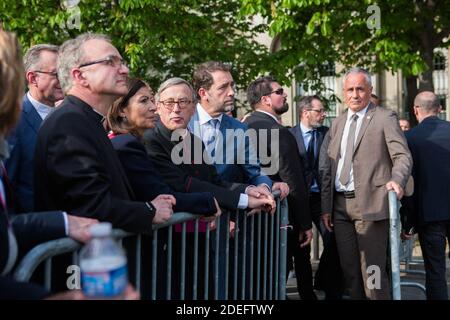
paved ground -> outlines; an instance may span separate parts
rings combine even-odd
[[[402,286],[401,293],[402,300],[425,300],[425,293],[417,287]],[[424,287],[425,283],[425,275],[423,274],[401,272],[401,282],[413,282],[422,284]],[[287,286],[287,295],[289,299],[296,300],[300,300],[296,287],[296,283],[295,278],[289,278]],[[420,247],[416,245],[413,252],[413,260],[422,260],[421,254]],[[417,271],[419,270],[423,272],[423,263],[411,263],[409,266],[409,270],[413,270]],[[449,290],[449,297],[450,295],[450,260],[447,258],[447,282]],[[324,295],[322,291],[315,291],[319,299],[320,300],[324,299]],[[313,261],[313,270],[315,271],[318,265],[318,261]],[[405,263],[401,263],[401,270],[405,270]]]

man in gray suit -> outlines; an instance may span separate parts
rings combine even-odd
[[[394,190],[399,200],[403,195],[405,186],[411,172],[412,160],[405,138],[399,126],[396,114],[389,109],[377,107],[370,102],[372,90],[370,74],[362,68],[352,68],[343,77],[343,96],[349,110],[334,120],[329,131],[330,141],[327,152],[329,159],[328,179],[322,181],[329,181],[330,186],[322,188],[322,220],[329,230],[334,226],[339,255],[347,286],[353,299],[390,299],[390,288],[386,269],[389,222],[388,217],[388,190]]]

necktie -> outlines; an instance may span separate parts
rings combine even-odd
[[[215,155],[216,134],[217,127],[219,123],[219,119],[210,119],[208,123],[209,127],[207,131],[205,133],[205,140],[206,147],[210,154],[212,159],[214,159]]]
[[[307,150],[308,162],[311,169],[314,168],[315,162],[315,154],[316,136],[316,130],[310,130],[309,132],[311,136],[310,139]]]
[[[355,135],[356,127],[358,116],[359,115],[355,114],[350,119],[351,122],[348,134],[346,147],[345,151],[345,155],[344,162],[341,172],[339,180],[341,184],[345,186],[349,182],[350,178],[350,172],[352,161],[354,149]]]

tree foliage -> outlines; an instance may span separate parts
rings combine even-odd
[[[357,65],[363,66],[374,72],[389,70],[393,72],[401,70],[404,76],[415,81],[419,75],[420,89],[432,90],[432,75],[433,49],[439,47],[447,47],[449,43],[448,38],[450,30],[450,0],[399,0],[395,1],[353,0],[243,0],[240,13],[246,16],[260,15],[267,21],[268,29],[272,37],[279,37],[281,41],[281,49],[273,54],[272,64],[266,64],[267,68],[286,80],[293,78],[319,89],[323,88],[319,80],[321,75],[326,71],[326,61],[337,62],[345,67]]]
[[[238,17],[240,0],[221,1],[217,0],[173,0],[169,1],[151,0],[72,0],[64,7],[64,1],[44,0],[1,0],[0,5],[0,17],[6,29],[17,33],[24,49],[36,43],[49,43],[60,44],[65,40],[87,31],[108,34],[124,57],[129,61],[132,73],[148,80],[154,88],[167,77],[180,76],[189,79],[196,64],[209,60],[217,60],[231,63],[233,67],[233,74],[238,85],[243,87],[254,77],[258,66],[267,52],[266,48],[254,40],[256,34],[259,30],[252,25],[249,17]],[[79,28],[76,27],[75,10],[79,10]]]

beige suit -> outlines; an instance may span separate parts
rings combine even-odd
[[[330,141],[327,152],[329,159],[329,166],[322,182],[328,184],[322,191],[322,207],[323,213],[332,213],[333,217],[341,264],[346,275],[347,284],[351,287],[351,297],[358,298],[385,299],[389,297],[389,287],[385,267],[389,224],[388,220],[389,213],[386,183],[390,181],[395,181],[404,189],[411,172],[412,160],[404,135],[399,126],[396,114],[392,111],[369,104],[367,111],[363,119],[355,144],[353,158],[353,175],[355,190],[355,198],[347,199],[335,192],[335,178],[338,165],[342,137],[347,118],[347,112],[335,119],[329,129]],[[367,267],[374,264],[379,265],[382,274],[381,289],[372,291],[363,285],[367,279]],[[359,269],[360,273],[356,274]]]

